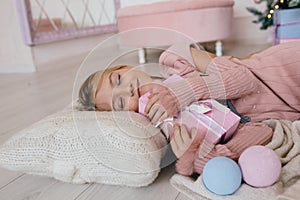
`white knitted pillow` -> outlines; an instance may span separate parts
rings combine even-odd
[[[32,174],[50,176],[62,181],[76,183],[96,182],[101,183],[117,185],[123,185],[136,187],[145,186],[153,182],[158,175],[160,168],[160,162],[166,148],[166,141],[159,129],[155,128],[149,124],[148,120],[136,113],[130,112],[105,112],[79,111],[68,108],[45,118],[22,131],[18,134],[14,136],[1,146],[0,151],[0,166],[12,170],[20,171]]]

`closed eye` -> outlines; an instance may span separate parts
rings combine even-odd
[[[121,110],[125,109],[124,108],[124,100],[121,96],[118,100],[118,106],[120,109]]]
[[[121,75],[119,73],[117,76],[117,82],[116,80],[118,86],[119,84],[120,86],[121,80]]]

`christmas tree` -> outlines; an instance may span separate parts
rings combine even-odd
[[[266,4],[266,8],[264,11],[260,11],[255,8],[249,7],[247,7],[247,10],[256,16],[257,16],[257,20],[254,20],[253,23],[261,23],[261,25],[260,29],[264,30],[273,25],[273,15],[276,10],[281,9],[299,8],[300,6],[300,0],[254,0],[256,4],[257,3],[260,3],[265,2]]]

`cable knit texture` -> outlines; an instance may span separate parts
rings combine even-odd
[[[154,181],[160,170],[160,161],[165,151],[166,141],[159,129],[155,128],[149,124],[148,120],[136,113],[130,112],[106,112],[76,111],[69,107],[42,120],[23,130],[18,134],[14,136],[1,146],[0,151],[0,166],[9,169],[37,175],[42,175],[52,177],[65,182],[80,183],[94,182],[117,185],[123,185],[137,187],[148,185]]]
[[[210,98],[215,99],[231,99],[238,112],[242,115],[249,116],[253,122],[256,122],[268,119],[284,119],[293,121],[300,118],[300,75],[299,71],[300,59],[300,42],[293,42],[274,46],[263,51],[252,55],[248,58],[242,59],[226,56],[218,57],[214,58],[207,68],[206,72],[209,76],[200,76],[200,73],[185,58],[167,51],[162,54],[160,60],[160,64],[166,65],[176,70],[189,83],[176,88],[169,86],[176,95],[181,106],[188,105],[195,100],[206,99]],[[189,90],[192,88],[194,95],[189,97],[180,95],[185,91]]]

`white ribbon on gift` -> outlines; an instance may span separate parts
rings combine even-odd
[[[162,123],[167,122],[173,122],[174,121],[174,117],[169,117],[171,118],[166,118],[165,120],[156,122],[156,124],[154,125],[156,128],[160,126]]]
[[[202,114],[206,113],[212,110],[211,107],[210,107],[206,105],[201,103],[196,102],[194,103],[187,107],[187,108],[189,111],[193,111],[197,113]]]
[[[197,112],[197,113],[202,114],[206,113],[212,110],[211,109],[209,106],[208,106],[204,104],[200,104],[196,102],[194,103],[193,103],[184,110],[187,110]],[[161,125],[162,123],[167,122],[172,122],[174,121],[174,117],[169,117],[171,118],[166,118],[166,119],[162,121],[158,121],[155,125],[155,127],[157,127]]]
[[[199,121],[203,122],[202,124],[211,132],[215,134],[217,137],[221,137],[226,131],[223,127],[212,118],[204,114],[212,110],[212,108],[211,108],[205,104],[200,103],[196,102],[198,103],[194,103],[190,106],[189,106],[187,110],[193,114],[194,114],[197,119],[199,119]],[[217,109],[218,109],[218,107],[214,107]],[[212,106],[214,106],[213,104]]]

